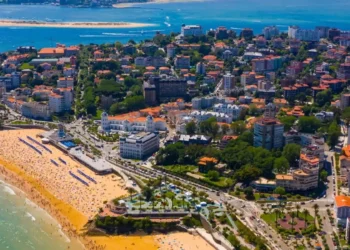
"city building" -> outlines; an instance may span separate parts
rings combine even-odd
[[[222,26],[218,27],[215,31],[215,38],[218,40],[223,40],[228,38],[228,31],[226,27]]]
[[[337,72],[336,71],[337,75],[337,78],[342,79],[349,80],[350,78],[350,63],[342,63],[342,65],[341,63]]]
[[[267,57],[254,59],[252,61],[252,68],[254,72],[277,71],[275,70],[277,70],[281,67],[283,62],[282,57],[278,56],[265,56]]]
[[[51,112],[58,113],[71,110],[71,108],[73,101],[73,92],[72,88],[54,88],[49,96],[49,107]]]
[[[190,67],[190,56],[178,55],[177,55],[174,60],[174,64],[175,68],[180,69],[189,69]]]
[[[197,120],[198,122],[202,122],[212,117],[216,118],[217,123],[218,122],[225,123],[232,123],[233,119],[233,117],[232,115],[228,115],[224,113],[215,112],[209,111],[194,111],[190,113],[190,116]]]
[[[279,35],[279,31],[278,27],[274,26],[268,26],[263,29],[263,33],[266,40],[270,40],[274,37]]]
[[[290,174],[276,174],[276,186],[283,187],[289,191],[305,191],[317,188],[318,187],[318,183],[320,164],[320,159],[316,156],[312,154],[305,154],[301,153],[300,158],[299,169],[295,170]]]
[[[218,164],[219,161],[215,158],[211,157],[201,157],[198,163],[199,169],[198,169],[200,173],[208,173],[208,171],[213,170],[214,170],[215,165]]]
[[[257,147],[261,147],[265,148],[269,150],[276,148],[282,148],[283,146],[283,139],[284,125],[277,120],[277,119],[266,118],[262,118],[257,120],[254,125],[254,146]]]
[[[206,71],[206,65],[202,62],[198,62],[196,65],[196,74],[205,75]]]
[[[72,77],[60,77],[57,81],[57,88],[74,88],[74,78]]]
[[[166,78],[155,77],[151,77],[148,81],[144,81],[143,88],[144,96],[146,104],[152,105],[174,98],[184,98],[187,93],[187,81],[184,79],[179,79],[170,77]]]
[[[65,52],[65,48],[57,47],[59,48],[42,48],[38,53],[38,57],[41,58],[51,58],[60,57],[64,56]]]
[[[181,30],[181,35],[185,37],[188,36],[199,36],[203,35],[202,27],[199,25],[182,25]]]
[[[342,32],[338,29],[336,28],[332,28],[328,30],[328,40],[329,38],[332,42],[333,41],[335,37],[339,37],[341,33]]]
[[[166,46],[167,58],[174,58],[175,54],[175,46],[173,44],[169,44]]]
[[[340,107],[343,111],[346,107],[350,107],[350,93],[342,93],[340,97]]]
[[[119,141],[120,152],[120,156],[123,158],[134,159],[143,159],[148,156],[152,156],[151,155],[159,150],[159,138],[158,134],[147,132],[140,132],[142,133],[134,134],[130,135],[126,137],[121,137]]]
[[[250,28],[244,28],[241,32],[241,37],[245,39],[246,40],[252,40],[252,39],[254,35],[253,30]]]
[[[264,118],[269,118],[273,119],[275,118],[278,111],[278,108],[275,104],[271,103],[270,103],[265,106],[264,115],[263,113]]]
[[[221,113],[225,114],[233,118],[231,119],[233,120],[238,120],[242,111],[242,107],[234,104],[220,103],[214,105],[213,110],[214,112]]]
[[[6,89],[6,91],[7,91],[20,87],[21,83],[21,75],[17,72],[12,72],[14,73],[3,75],[5,76],[0,76],[0,87],[2,87]]]
[[[299,41],[304,41],[315,42],[320,40],[320,34],[318,30],[312,30],[302,29],[298,26],[289,26],[288,29],[288,37],[294,39],[301,40]]]
[[[223,87],[225,91],[229,91],[233,89],[235,85],[235,76],[230,73],[227,72],[223,77]]]
[[[50,119],[51,115],[50,109],[48,104],[45,104],[37,102],[24,102],[21,107],[21,113],[23,116],[31,119],[48,120]]]
[[[345,225],[345,220],[350,217],[350,197],[348,196],[338,195],[340,196],[335,196],[334,213],[335,211],[336,216],[340,222],[342,221],[344,222],[343,224]]]
[[[316,30],[319,34],[319,37],[322,38],[327,38],[328,36],[328,34],[330,27],[322,26],[316,26],[315,28],[315,32]]]
[[[133,112],[125,114],[113,116],[108,116],[107,112],[103,112],[101,116],[101,131],[104,132],[118,132],[116,131],[133,132],[135,131],[144,132],[167,131],[167,127],[166,122],[163,118],[154,118],[150,115],[142,116],[141,112]]]

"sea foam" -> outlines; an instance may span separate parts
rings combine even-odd
[[[15,191],[8,186],[5,185],[3,188],[3,191],[11,195],[16,195]]]
[[[26,217],[32,218],[31,219],[32,221],[36,221],[36,219],[33,215],[28,212],[26,212]]]

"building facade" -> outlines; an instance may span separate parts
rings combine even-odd
[[[256,121],[254,125],[254,146],[257,147],[261,147],[265,148],[269,150],[276,148],[282,148],[283,146],[283,137],[284,125],[281,123],[276,119],[267,118],[263,118],[261,119]]]
[[[146,157],[151,155],[159,150],[159,138],[158,134],[146,132],[135,134],[126,137],[121,137],[120,140],[120,155],[122,158],[137,159],[143,159]]]

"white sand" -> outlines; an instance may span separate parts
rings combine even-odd
[[[200,236],[196,235],[195,236],[187,233],[170,233],[172,234],[164,235],[157,235],[156,234],[155,239],[159,246],[159,250],[213,250],[215,249],[202,238]]]
[[[144,23],[140,23],[118,22],[52,22],[34,21],[16,20],[12,20],[0,19],[0,27],[43,27],[66,28],[131,28],[144,27],[155,26],[154,24]]]

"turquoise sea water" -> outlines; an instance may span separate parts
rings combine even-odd
[[[83,248],[80,243],[71,240],[62,232],[58,223],[54,220],[43,210],[25,197],[24,193],[14,187],[10,186],[0,179],[0,249],[3,250],[64,250],[69,249],[78,250],[82,250]]]
[[[306,28],[312,28],[317,25],[335,26],[345,30],[350,28],[350,17],[348,13],[350,6],[350,0],[295,0],[291,1],[273,0],[209,0],[201,2],[157,4],[135,5],[136,8],[114,9],[84,9],[50,6],[36,6],[0,5],[0,19],[6,18],[30,20],[54,21],[117,21],[154,23],[157,27],[118,29],[92,29],[70,28],[38,28],[0,27],[0,52],[15,48],[21,45],[32,45],[37,47],[54,46],[57,42],[67,44],[115,42],[116,41],[126,42],[130,39],[141,40],[152,37],[157,29],[165,33],[180,30],[181,24],[201,24],[207,30],[221,25],[239,30],[244,27],[252,27],[257,34],[267,25],[278,25],[281,30],[287,30],[288,25],[296,24]]]

